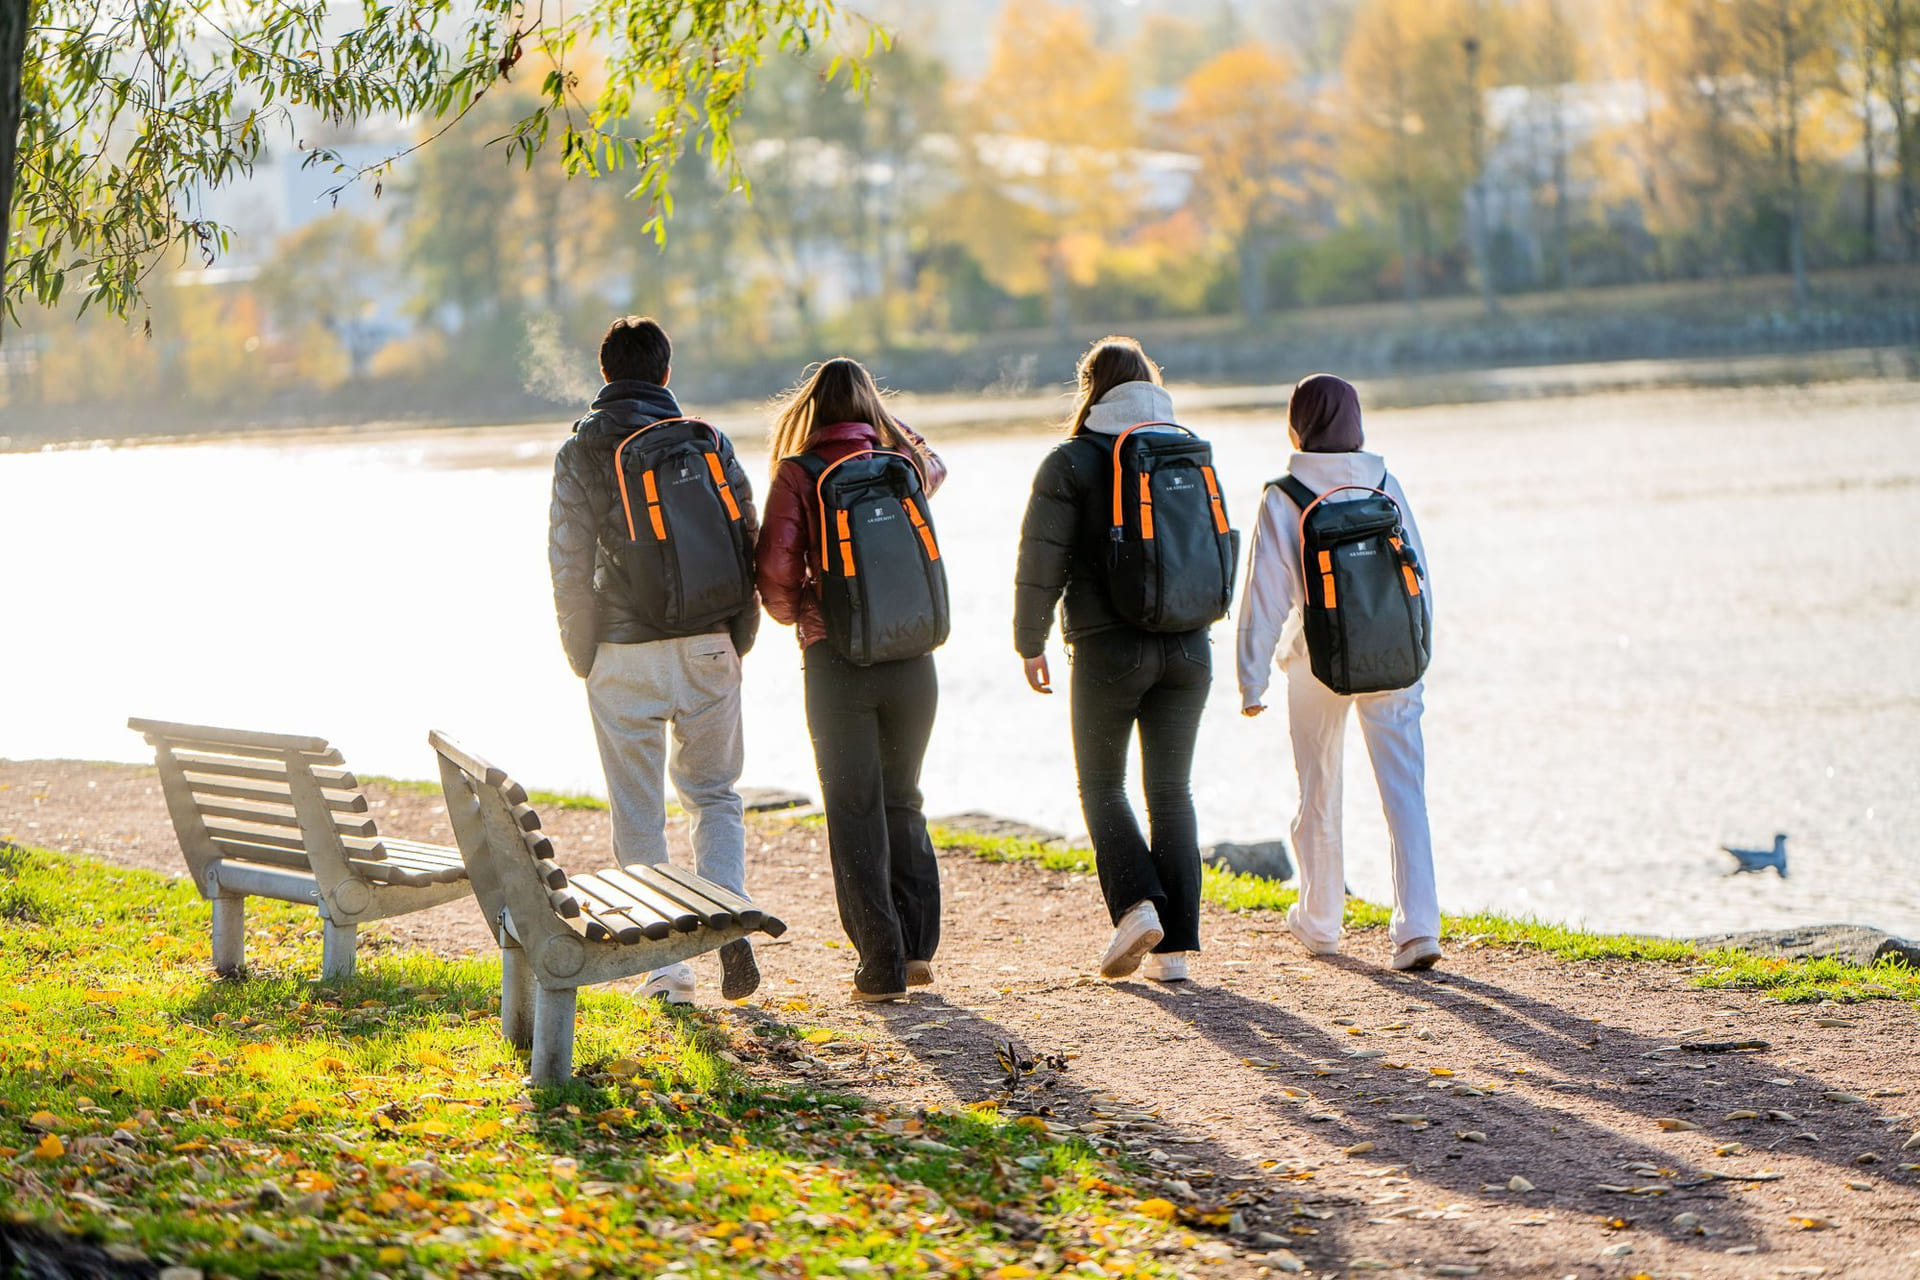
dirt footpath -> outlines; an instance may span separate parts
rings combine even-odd
[[[1890,1002],[1843,1007],[1781,1006],[1759,995],[1692,990],[1679,966],[1568,962],[1517,949],[1455,946],[1441,970],[1418,977],[1391,973],[1381,932],[1356,935],[1343,958],[1311,960],[1270,916],[1209,911],[1190,984],[1106,983],[1089,977],[1108,930],[1092,878],[943,855],[946,930],[935,988],[895,1007],[853,1008],[843,998],[853,962],[834,915],[822,832],[784,819],[758,819],[749,830],[750,889],[793,927],[759,954],[767,980],[754,999],[723,1017],[818,1022],[845,1034],[777,1067],[782,1074],[889,1101],[930,1105],[998,1098],[1006,1110],[1037,1111],[1134,1152],[1156,1171],[1138,1189],[1215,1223],[1171,1260],[1201,1276],[1291,1271],[1414,1277],[1920,1277],[1920,1141],[1901,1149],[1920,1128],[1920,1010]],[[0,762],[0,837],[178,874],[182,865],[151,770],[57,762]],[[486,932],[471,903],[455,903],[379,930],[450,955],[487,950]],[[543,815],[565,865],[579,870],[610,860],[604,813],[562,810]],[[369,790],[383,831],[419,839],[451,839],[437,797]],[[1011,1038],[1035,1058],[1067,1054],[1008,1092],[994,1046]],[[1701,1054],[1674,1047],[1685,1040],[1765,1039],[1763,1053]],[[697,961],[705,996],[717,993],[717,965]]]

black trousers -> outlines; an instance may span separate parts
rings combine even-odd
[[[1156,952],[1198,950],[1201,869],[1190,778],[1199,725],[1211,682],[1211,643],[1205,630],[1178,635],[1153,634],[1122,627],[1087,635],[1074,643],[1071,685],[1073,741],[1082,802],[1103,895],[1114,923],[1140,900],[1153,901],[1165,932]],[[1125,789],[1128,749],[1136,724],[1140,738],[1143,782],[1152,839],[1144,838]]]
[[[836,899],[842,926],[860,954],[854,985],[873,994],[904,990],[904,965],[909,960],[932,960],[939,941],[941,904],[938,866],[923,816],[919,776],[938,705],[938,682],[932,655],[863,667],[848,662],[826,641],[809,646],[804,653],[806,713],[823,794]]]

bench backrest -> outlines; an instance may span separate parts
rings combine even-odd
[[[191,872],[204,893],[209,888],[205,870],[217,859],[311,872],[324,888],[352,875],[351,863],[380,861],[387,857],[357,778],[343,767],[341,755],[325,739],[135,719],[127,723],[152,745],[165,798]]]
[[[541,832],[539,815],[529,804],[525,790],[505,772],[435,730],[428,740],[438,756],[447,810],[474,891],[491,927],[498,929],[503,918],[510,918],[514,937],[531,951],[552,936],[580,937],[584,927],[571,924],[581,910],[568,891],[566,874],[554,859],[553,845]]]

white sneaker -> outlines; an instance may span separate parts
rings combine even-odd
[[[1304,932],[1298,918],[1298,904],[1288,907],[1285,916],[1285,928],[1314,956],[1325,956],[1338,954],[1340,950],[1339,941],[1324,942],[1313,939]]]
[[[1442,957],[1443,953],[1436,938],[1420,937],[1411,939],[1397,948],[1392,963],[1393,969],[1403,971],[1419,971],[1431,969]]]
[[[690,965],[684,961],[649,973],[641,989],[643,999],[660,999],[669,1004],[678,1005],[690,1005],[694,1003],[695,975]]]
[[[1117,924],[1113,937],[1100,963],[1100,973],[1104,978],[1121,978],[1130,975],[1139,967],[1142,957],[1163,939],[1164,934],[1153,903],[1144,899],[1129,909]]]
[[[1143,965],[1144,976],[1157,982],[1168,983],[1185,981],[1189,978],[1186,953],[1174,952],[1170,953],[1151,953],[1146,956]]]

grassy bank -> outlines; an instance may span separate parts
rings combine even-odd
[[[575,1083],[532,1093],[497,1028],[498,964],[378,951],[348,984],[318,985],[318,918],[312,910],[250,902],[248,979],[210,981],[207,907],[184,882],[63,855],[0,845],[0,1208],[13,1220],[222,1276],[678,1275],[947,1274],[1012,1279],[1066,1266],[1093,1275],[1160,1274],[1151,1250],[1178,1232],[1126,1190],[1127,1173],[1042,1120],[985,1108],[911,1115],[772,1080],[772,1062],[832,1035],[783,1022],[654,1009],[612,992],[582,994]]]
[[[1622,934],[1601,934],[1544,922],[1483,913],[1443,918],[1443,935],[1455,945],[1520,945],[1574,960],[1611,959],[1660,962],[1687,966],[1695,985],[1708,988],[1762,990],[1785,1002],[1848,1001],[1894,999],[1920,1005],[1920,971],[1889,957],[1868,968],[1831,959],[1783,960],[1730,948],[1703,951],[1688,941]],[[938,844],[997,861],[1032,861],[1055,871],[1090,872],[1089,853],[1054,843],[936,828],[933,834]],[[1282,911],[1296,900],[1297,892],[1265,879],[1207,867],[1202,875],[1204,900],[1235,912]],[[1351,929],[1383,928],[1389,923],[1389,909],[1360,899],[1349,899],[1345,924]]]

